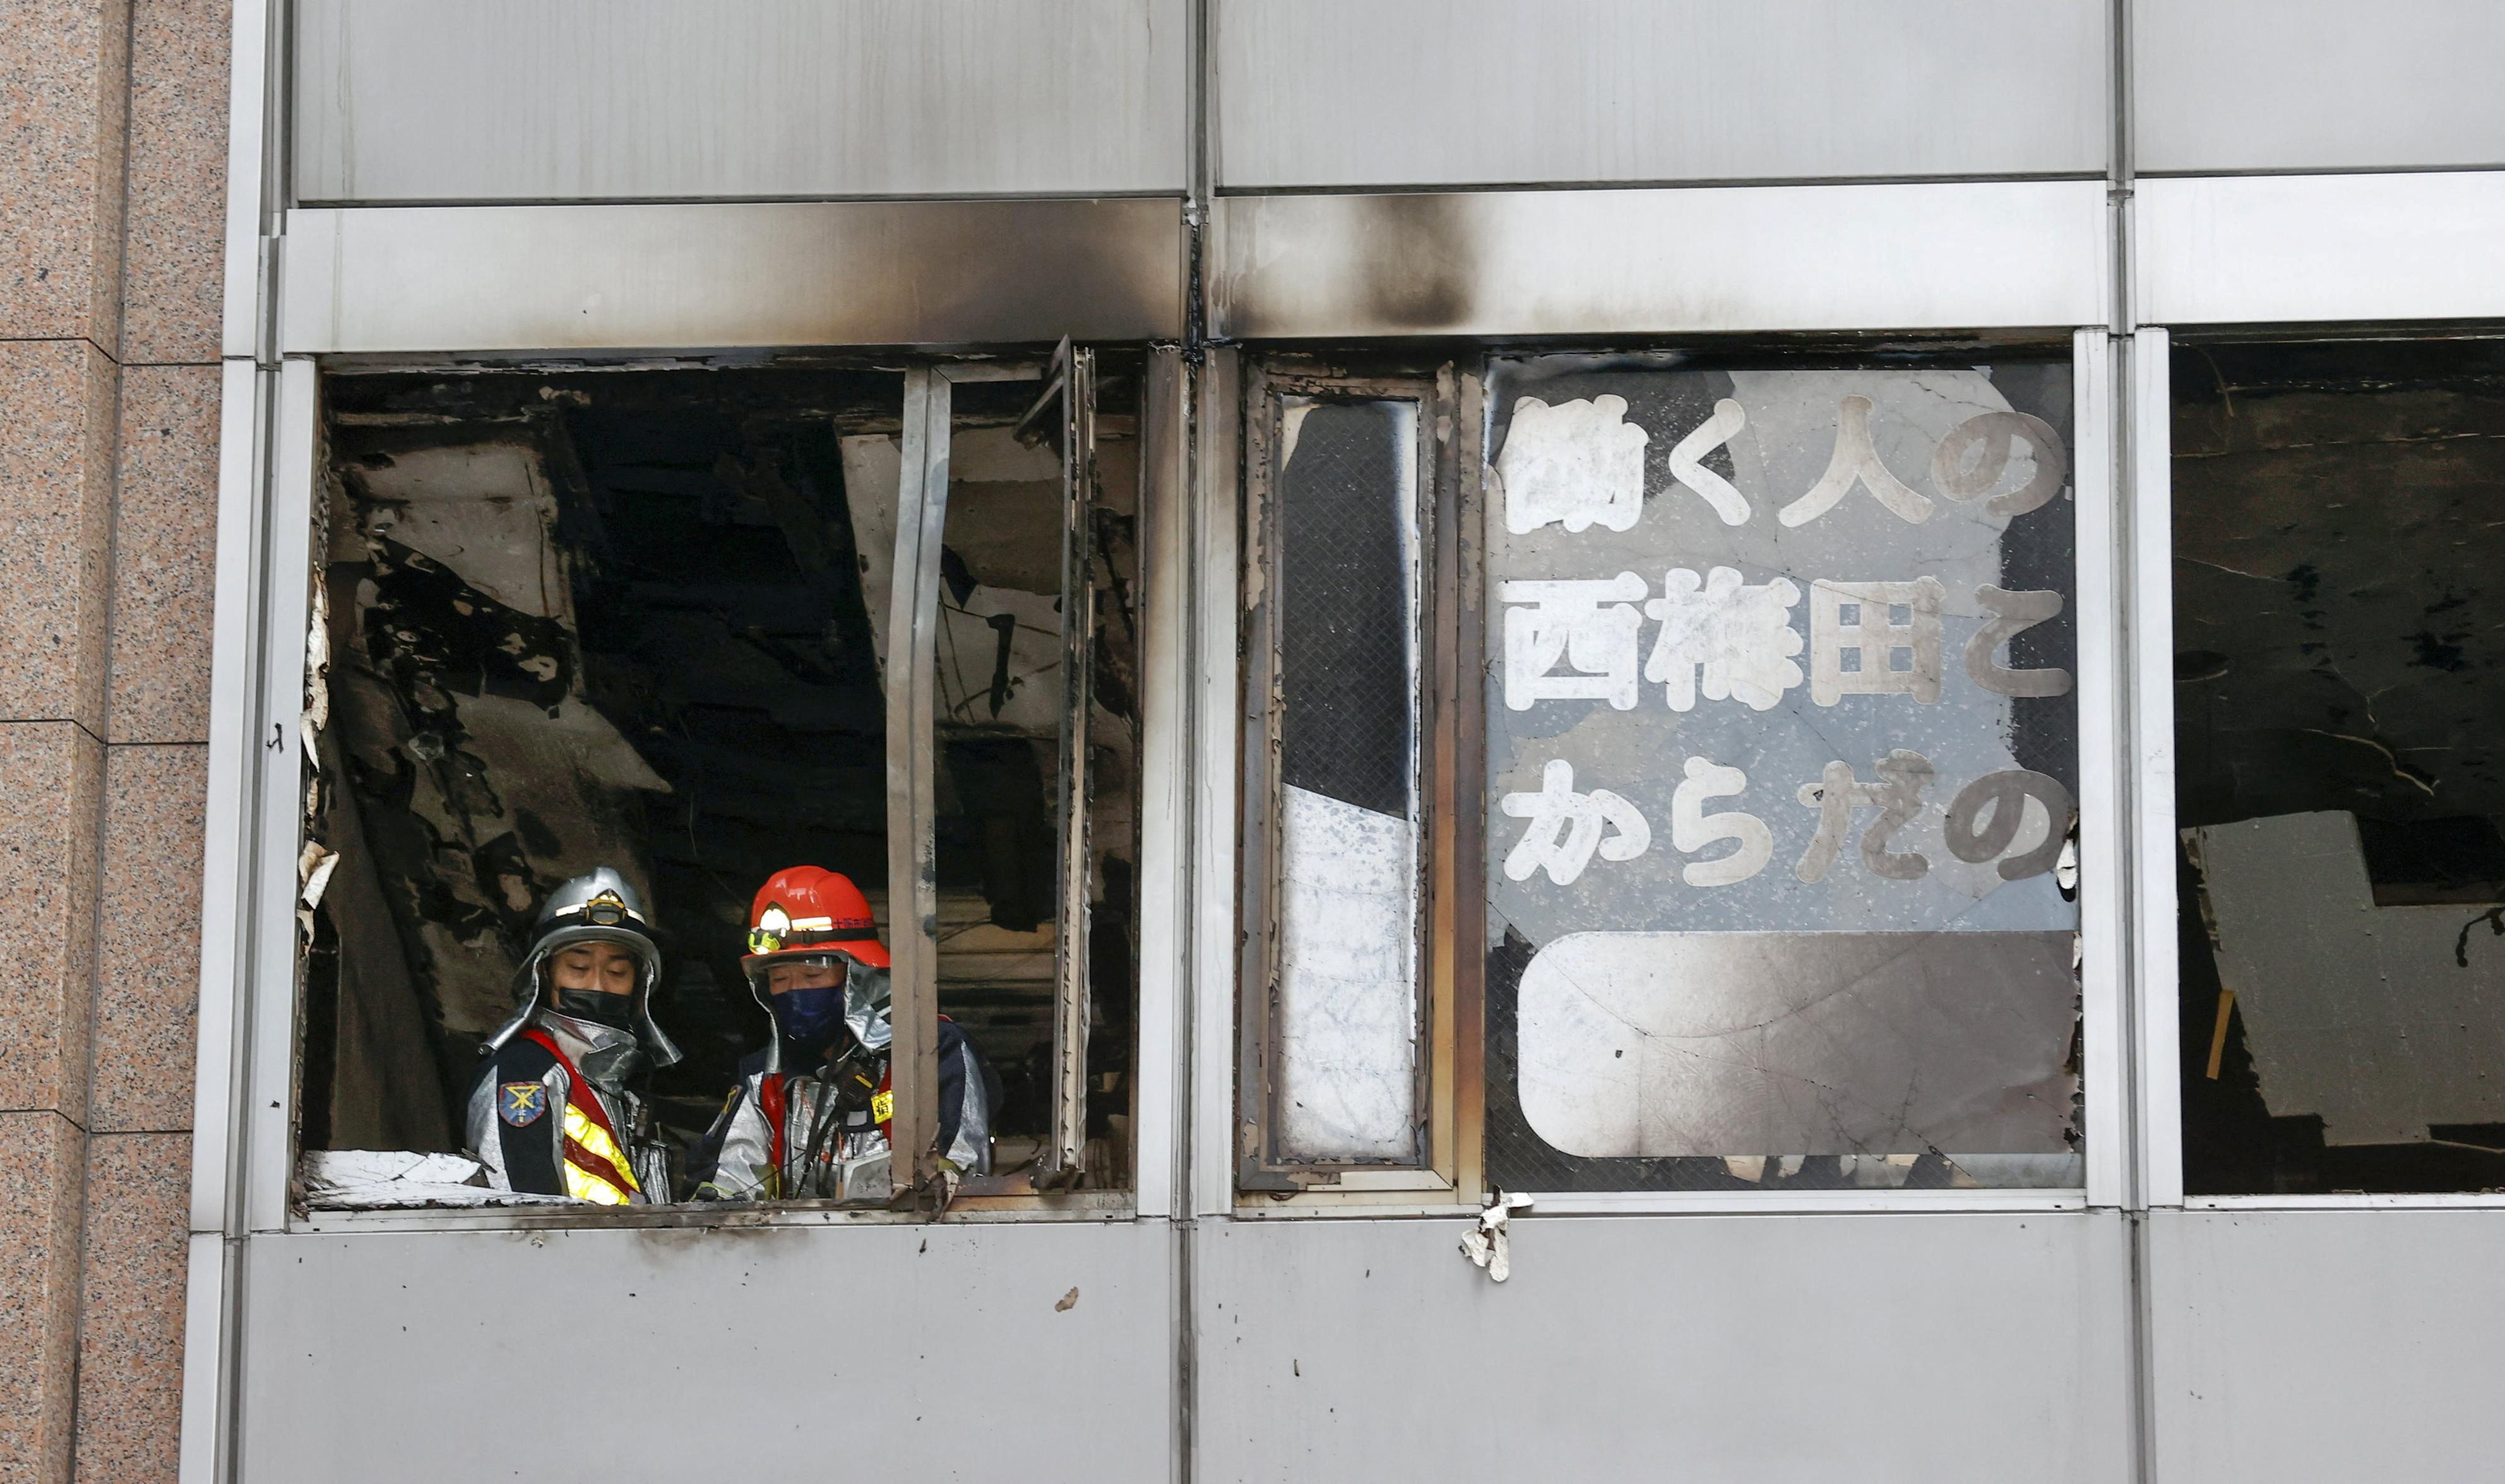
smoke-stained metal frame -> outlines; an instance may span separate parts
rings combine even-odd
[[[1060,770],[1055,783],[1059,817],[1052,1098],[1048,1138],[1039,1166],[1044,1184],[1067,1186],[1084,1172],[1086,1046],[1090,1006],[1088,805],[1094,626],[1092,513],[1097,497],[1095,352],[1065,339],[1045,369],[994,363],[930,363],[906,371],[890,633],[910,636],[907,652],[887,656],[890,694],[887,750],[890,901],[910,905],[910,913],[892,910],[894,1148],[915,1150],[910,1186],[922,1188],[935,1171],[932,1149],[937,1127],[937,873],[935,850],[936,646],[948,492],[954,381],[1043,380],[1041,396],[1018,428],[1022,436],[1052,408],[1061,463],[1063,672]]]
[[[1095,352],[1062,339],[1036,409],[1058,401],[1063,535],[1062,609],[1064,695],[1061,724],[1062,762],[1056,785],[1060,836],[1057,883],[1056,989],[1052,1025],[1053,1069],[1048,1140],[1039,1161],[1040,1184],[1068,1185],[1084,1173],[1090,975],[1090,767],[1095,627],[1093,513],[1097,498]]]
[[[1239,775],[1243,714],[1238,689],[1242,664],[1239,575],[1243,547],[1241,514],[1244,353],[1233,345],[1209,349],[1194,393],[1194,455],[1189,492],[1190,626],[1186,639],[1194,683],[1187,717],[1192,752],[1189,775],[1190,931],[1189,1135],[1183,1211],[1193,1218],[1224,1216],[1234,1209],[1240,911],[1238,839],[1245,820]]]
[[[910,1153],[895,1160],[900,1187],[921,1188],[932,1175],[936,1124],[937,890],[935,829],[935,652],[939,576],[949,479],[951,387],[943,369],[921,365],[906,371],[889,635],[906,637],[902,653],[888,654],[887,763],[892,1019],[891,1090],[894,1099],[890,1148]]]
[[[2120,820],[2122,709],[2121,595],[2115,559],[2119,494],[2113,463],[2115,406],[2107,332],[2102,327],[2075,330],[2067,336],[2073,381],[2074,590],[2078,616],[2076,688],[2080,755],[2079,930],[2085,1185],[2066,1189],[1531,1192],[1535,1211],[1551,1214],[1677,1212],[1771,1214],[1867,1211],[2065,1211],[2123,1205],[2132,1099],[2126,1069],[2123,1008],[2127,990],[2124,923],[2128,909]]]
[[[1287,362],[1255,366],[1245,378],[1240,415],[1244,432],[1243,770],[1241,1025],[1238,1048],[1238,1188],[1276,1196],[1297,1192],[1457,1192],[1456,1068],[1459,986],[1477,962],[1458,929],[1468,918],[1453,868],[1466,858],[1453,846],[1457,821],[1477,811],[1462,807],[1456,760],[1470,752],[1455,735],[1460,719],[1474,713],[1461,704],[1455,680],[1467,673],[1457,654],[1458,554],[1460,379],[1449,366],[1433,377],[1347,375]],[[1409,618],[1418,648],[1410,760],[1418,817],[1414,823],[1412,951],[1418,1008],[1412,1110],[1420,1135],[1419,1156],[1401,1161],[1295,1159],[1280,1152],[1279,1000],[1284,885],[1282,741],[1285,734],[1283,492],[1287,447],[1284,420],[1290,400],[1323,404],[1403,402],[1415,407],[1411,500],[1417,533],[1418,591]]]
[[[2070,1210],[2125,1204],[2135,1127],[2125,1010],[2129,899],[2122,803],[2128,766],[2121,701],[2131,676],[2122,645],[2121,499],[2115,464],[2116,365],[2104,328],[2068,335],[2073,390],[2077,689],[2080,746],[2080,982],[2086,1155],[2083,1186],[2071,1189],[1877,1190],[1752,1192],[1533,1192],[1538,1210],[1553,1214],[1671,1211],[1784,1212],[1888,1210]],[[1473,439],[1465,449],[1457,439],[1436,454],[1438,497],[1464,503],[1440,512],[1429,544],[1438,551],[1434,633],[1434,708],[1459,707],[1460,718],[1440,718],[1420,747],[1458,749],[1439,762],[1429,830],[1430,943],[1453,945],[1430,975],[1437,1063],[1465,1093],[1450,1108],[1436,1096],[1436,1173],[1472,1200],[1481,1192],[1475,1152],[1483,1103],[1483,1009],[1476,996],[1485,948],[1466,933],[1477,913],[1449,914],[1434,903],[1472,901],[1485,857],[1475,831],[1464,841],[1444,821],[1482,812],[1457,806],[1484,790],[1475,761],[1485,741],[1467,720],[1484,714],[1475,688],[1484,681],[1484,618],[1442,583],[1468,562],[1463,547],[1475,519],[1486,408],[1476,375],[1448,373],[1433,394],[1440,407],[1463,402]],[[1276,895],[1275,615],[1248,604],[1240,718],[1244,750],[1241,873],[1245,882],[1234,1154],[1246,1191],[1306,1184],[1319,1171],[1292,1171],[1268,1157],[1266,1052]],[[1299,375],[1285,363],[1279,372],[1251,371],[1238,407],[1248,445],[1242,460],[1246,589],[1275,600],[1275,582],[1259,571],[1272,558],[1278,395],[1419,396],[1419,384]],[[1401,1188],[1398,1174],[1358,1169],[1340,1172],[1341,1190],[1256,1199],[1237,1213],[1287,1216],[1360,1201],[1357,1181]]]
[[[1102,344],[1177,337],[1183,332],[1187,242],[1179,202],[1169,197],[1103,199],[869,201],[296,209],[285,213],[277,336],[287,354],[623,355],[644,349],[684,354],[809,346],[1051,344],[1063,336]]]

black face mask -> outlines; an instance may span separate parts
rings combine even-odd
[[[618,1029],[630,1029],[633,995],[613,994],[595,990],[557,988],[554,995],[554,1007],[558,1012],[572,1017]]]

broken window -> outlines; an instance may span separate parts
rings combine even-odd
[[[1840,359],[1527,354],[1372,376],[1280,360],[1247,377],[1247,942],[1242,1093],[1244,1188],[1418,1188],[1482,1161],[1487,1184],[1535,1191],[2082,1184],[2071,371],[2066,357]],[[1453,1091],[1484,1067],[1484,1107],[1455,1117]]]
[[[317,657],[308,816],[300,1111],[301,1193],[315,1205],[476,1203],[490,1198],[468,1124],[480,1046],[511,1020],[536,916],[565,881],[606,866],[649,916],[661,966],[650,1011],[682,1059],[638,1077],[641,1127],[589,1130],[669,1157],[614,1172],[648,1201],[688,1199],[707,1137],[770,1033],[752,976],[760,885],[791,866],[847,876],[866,900],[870,925],[837,934],[914,957],[920,922],[936,949],[929,994],[893,991],[897,1042],[970,1046],[957,1072],[887,1085],[875,1056],[843,1126],[978,1127],[946,1171],[960,1198],[1027,1200],[1040,1189],[1115,1191],[1127,1186],[1135,985],[1134,554],[1138,355],[1111,353],[1077,394],[1091,400],[1038,445],[1017,436],[1045,370],[967,362],[932,436],[908,437],[907,373],[871,368],[335,375],[325,379]],[[890,902],[896,689],[908,656],[923,655],[933,717],[914,744],[930,788],[912,825],[930,846],[925,911],[898,914]],[[915,1182],[889,1178],[883,1155],[854,1174],[747,1191],[880,1205]],[[907,584],[906,633],[896,633],[899,550],[928,556],[935,582]],[[506,1122],[571,1116],[519,1087]],[[931,549],[900,541],[900,509],[930,515]],[[851,1019],[876,997],[852,984],[838,993]],[[1055,1078],[1056,1045],[1079,1057],[1076,1073]]]
[[[2505,762],[2496,750],[2505,699],[2492,675],[2505,658],[2490,583],[2505,484],[2505,355],[2492,340],[2178,344],[2170,365],[2179,976],[2185,1189],[2191,1194],[2451,1191],[2505,1188]]]
[[[1247,983],[1256,986],[1243,1042],[1248,1188],[1345,1183],[1351,1168],[1416,1169],[1429,1164],[1431,1054],[1427,1037],[1423,721],[1429,481],[1435,458],[1423,434],[1437,411],[1432,384],[1272,372],[1250,388],[1254,467],[1251,522],[1260,554],[1250,589],[1254,810],[1266,829],[1251,847],[1248,900],[1264,930],[1248,935]]]

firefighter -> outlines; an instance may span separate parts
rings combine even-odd
[[[768,1043],[740,1062],[738,1082],[715,1123],[692,1150],[689,1163],[697,1200],[797,1199],[884,1200],[891,1194],[890,957],[877,939],[867,901],[848,877],[814,866],[795,866],[770,876],[754,899],[744,970],[772,1025]],[[992,1074],[959,1027],[942,1016],[937,1023],[939,1126],[935,1147],[944,1176],[989,1173],[991,1110],[1000,1095]]]
[[[652,1019],[651,997],[662,966],[649,914],[637,893],[613,869],[603,866],[553,891],[538,917],[529,953],[515,975],[516,1014],[486,1042],[468,1107],[467,1138],[495,1188],[616,1205],[670,1202],[675,1148],[654,1128],[651,1108],[633,1089],[648,1071],[676,1063],[682,1054]]]

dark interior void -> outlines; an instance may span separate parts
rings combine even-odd
[[[331,663],[311,835],[340,855],[310,927],[302,1070],[302,1148],[452,1149],[478,1042],[512,1012],[512,974],[548,889],[600,864],[617,867],[653,904],[668,963],[655,1014],[688,1054],[653,1085],[664,1124],[688,1137],[708,1123],[767,1024],[738,968],[751,897],[774,869],[808,863],[852,875],[886,925],[888,792],[882,669],[887,651],[902,378],[892,370],[737,369],[653,371],[335,375],[324,383],[328,486],[319,543]],[[1003,1075],[997,1167],[1014,1189],[1045,1127],[1058,871],[1063,502],[1057,454],[1009,438],[1034,383],[961,384],[943,573],[937,817],[941,1003]],[[1102,480],[1095,496],[1092,850],[1090,1185],[1126,1184],[1134,985],[1133,552],[1137,368],[1111,357],[1099,393]]]
[[[2495,945],[2505,897],[2505,342],[2452,341],[2191,344],[2172,354],[2172,472],[2182,1064],[2186,1189],[2199,1194],[2505,1189],[2505,1112],[2490,1053],[2505,1027],[2505,966]]]

